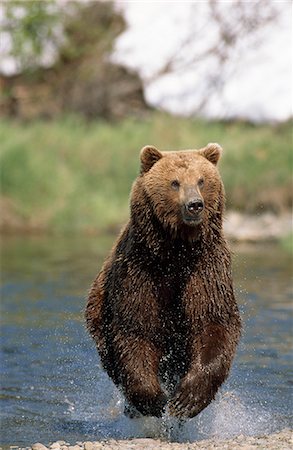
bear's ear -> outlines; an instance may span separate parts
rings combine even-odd
[[[215,165],[217,165],[219,159],[222,153],[222,148],[219,144],[215,143],[209,143],[206,147],[200,150],[199,153]]]
[[[151,168],[157,161],[163,157],[162,153],[157,149],[153,146],[148,145],[144,147],[143,147],[140,154],[141,166],[141,174],[148,172]]]

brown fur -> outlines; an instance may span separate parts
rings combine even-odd
[[[222,216],[225,202],[223,185],[216,166],[222,150],[217,144],[210,144],[203,149],[196,151],[160,152],[154,147],[145,147],[141,153],[141,172],[134,184],[131,195],[131,217],[91,288],[86,311],[87,326],[96,343],[104,367],[116,385],[121,386],[129,403],[143,414],[160,416],[166,405],[171,414],[180,417],[193,417],[211,402],[220,386],[227,377],[239,338],[241,325],[237,306],[234,297],[231,274],[230,253],[222,233]],[[195,198],[204,201],[204,210],[191,219],[185,208]]]

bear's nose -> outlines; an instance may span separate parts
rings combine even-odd
[[[204,208],[204,205],[203,200],[198,198],[188,202],[186,206],[189,213],[192,214],[197,214],[201,212]]]

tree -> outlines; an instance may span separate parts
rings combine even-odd
[[[57,6],[56,2],[52,0],[44,1],[18,1],[14,0],[4,2],[2,6],[3,10],[3,17],[1,27],[8,43],[7,48],[7,56],[11,56],[14,60],[17,72],[35,69],[47,61],[52,61],[52,58],[56,57],[56,51],[61,41],[60,24],[62,20],[62,11]]]
[[[125,29],[125,23],[121,14],[115,11],[112,3],[103,1],[71,2],[63,3],[51,0],[50,2],[38,1],[21,2],[13,1],[5,4],[5,13],[4,28],[11,38],[10,54],[17,63],[18,73],[8,76],[0,76],[0,113],[30,119],[37,117],[51,118],[66,112],[77,113],[91,119],[98,117],[117,119],[129,114],[143,114],[147,109],[143,94],[142,82],[135,72],[130,72],[126,68],[112,62],[109,57],[112,51],[117,35]]]
[[[3,14],[2,33],[6,34],[6,40],[10,42],[7,48],[7,55],[13,57],[16,64],[16,71],[20,73],[26,71],[35,71],[41,66],[51,66],[58,61],[62,63],[78,59],[93,52],[97,53],[97,49],[101,53],[110,52],[116,37],[124,29],[125,24],[121,15],[116,13],[111,2],[101,2],[93,1],[85,2],[71,1],[64,4],[60,3],[55,0],[39,1],[31,0],[27,1],[11,0],[3,3]]]

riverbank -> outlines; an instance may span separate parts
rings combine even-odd
[[[51,444],[47,447],[39,442],[26,449],[34,450],[117,450],[198,450],[239,450],[237,449],[248,450],[252,449],[291,450],[293,447],[292,430],[286,429],[285,430],[264,436],[257,437],[253,437],[241,435],[231,439],[223,440],[219,440],[215,438],[191,443],[171,443],[155,439],[147,438],[124,440],[115,440],[87,442],[79,442],[74,445],[70,445],[64,441],[58,441]],[[10,450],[24,450],[14,446],[10,446]]]
[[[283,242],[285,246],[292,250],[293,241],[292,236],[293,227],[292,214],[288,212],[278,215],[269,212],[257,215],[248,215],[235,211],[227,211],[225,215],[223,226],[225,235],[229,241],[236,242],[248,242],[252,243],[257,242],[274,241]],[[68,235],[64,232],[56,232],[32,226],[19,222],[12,217],[5,214],[5,209],[2,209],[2,215],[0,218],[0,230],[3,234],[14,235],[53,235],[55,234]],[[113,225],[105,230],[101,230],[93,227],[87,227],[78,233],[82,235],[89,235],[98,236],[101,234],[107,234],[115,236],[118,234],[123,224],[117,225]],[[70,230],[68,233],[71,234]]]
[[[288,212],[280,215],[276,215],[268,212],[263,214],[253,215],[248,215],[242,214],[236,211],[227,211],[224,221],[224,231],[227,238],[232,241],[239,242],[252,242],[279,241],[288,238],[289,241],[292,234],[292,214]]]
[[[242,122],[207,121],[174,117],[160,113],[154,113],[144,120],[126,119],[118,123],[110,123],[99,121],[88,123],[77,117],[64,117],[54,121],[40,121],[25,123],[4,119],[0,125],[0,137],[1,141],[0,160],[2,179],[0,203],[1,215],[0,231],[15,232],[25,230],[32,232],[64,233],[106,231],[126,221],[129,214],[129,194],[133,181],[139,173],[139,151],[146,144],[153,144],[162,149],[180,149],[205,146],[209,142],[220,142],[224,150],[219,166],[226,190],[228,211],[234,209],[244,214],[255,215],[261,212],[271,211],[278,215],[289,209],[292,203],[292,176],[291,172],[292,122],[275,125],[254,125]]]

